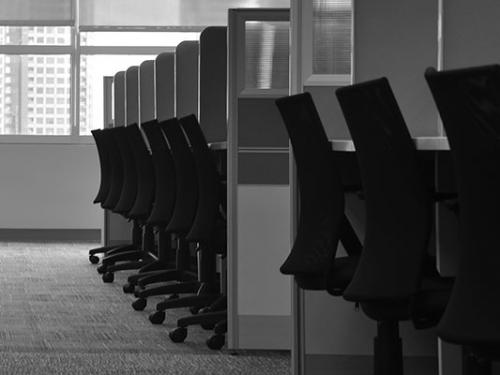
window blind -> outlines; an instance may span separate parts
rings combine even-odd
[[[290,7],[290,0],[139,0],[80,0],[80,26],[159,26],[182,27],[197,27],[227,25],[227,9],[232,8],[257,7]]]
[[[5,25],[42,25],[46,24],[55,25],[71,25],[74,21],[73,0],[0,0],[0,24]]]

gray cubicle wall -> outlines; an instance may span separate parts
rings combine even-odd
[[[132,66],[127,69],[125,75],[125,93],[126,101],[125,99],[126,110],[125,125],[138,124],[140,123],[139,112],[139,66]]]
[[[114,79],[113,93],[114,103],[113,102],[114,110],[114,126],[125,126],[125,71],[120,71],[115,74]]]
[[[438,64],[438,2],[431,0],[415,1],[405,0],[354,0],[351,5],[346,1],[320,9],[313,6],[319,3],[305,0],[292,0],[292,84],[294,93],[308,91],[312,94],[328,136],[335,139],[350,139],[349,133],[335,95],[335,88],[351,83],[387,76],[391,83],[413,136],[439,136],[438,117],[425,83],[423,73],[426,67]],[[294,290],[294,315],[299,317],[294,326],[294,375],[322,373],[339,360],[344,361],[354,372],[370,368],[370,356],[373,351],[374,323],[363,314],[355,311],[352,304],[331,296],[324,292],[301,292]],[[400,329],[405,345],[405,355],[413,357],[412,362],[420,368],[432,367],[438,350],[433,332],[415,331],[411,325],[404,323]],[[324,56],[328,57],[327,64],[334,66],[341,51],[333,49],[348,46],[331,35],[346,32],[351,29],[352,64],[350,69],[331,70],[314,67],[312,62]],[[347,197],[347,212],[362,240],[364,231],[364,204],[354,197]],[[325,51],[325,45],[317,42],[322,39],[331,41],[328,45],[331,50]],[[343,24],[348,27],[343,30],[334,28]]]
[[[353,73],[355,82],[360,82],[385,76],[388,78],[412,136],[439,136],[438,114],[427,86],[423,77],[424,70],[429,66],[438,66],[438,0],[421,0],[417,1],[407,0],[356,0],[354,10],[354,69]]]
[[[107,241],[107,245],[112,245],[130,242],[131,224],[121,216],[113,213],[109,211],[106,217],[106,228],[107,232],[106,237]],[[125,126],[126,111],[125,106],[126,101],[125,96],[125,71],[120,71],[114,75],[113,90],[114,125],[114,127],[121,126]]]
[[[175,116],[180,118],[194,113],[198,118],[198,71],[199,49],[199,41],[183,41],[177,46],[175,54],[175,110],[176,108]]]
[[[156,98],[155,93],[155,60],[148,60],[141,63],[139,70],[139,100],[140,116],[141,124],[156,118],[155,105]]]
[[[279,274],[279,268],[290,249],[290,202],[288,174],[288,140],[285,128],[274,102],[276,98],[288,95],[289,13],[287,9],[230,9],[228,26],[229,80],[228,111],[229,115],[228,138],[228,317],[229,321],[228,344],[230,348],[273,349],[290,349],[290,278]]]
[[[199,78],[199,121],[208,142],[219,142],[226,141],[227,137],[227,27],[206,27],[200,35]]]
[[[159,121],[167,120],[175,116],[175,54],[171,52],[165,52],[160,54],[159,54],[155,60],[155,65],[156,109],[156,116]]]

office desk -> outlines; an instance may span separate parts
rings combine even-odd
[[[219,142],[214,142],[208,143],[209,148],[214,151],[225,150],[227,150],[227,141],[223,141]]]

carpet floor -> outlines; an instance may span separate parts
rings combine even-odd
[[[190,314],[186,309],[169,312],[165,324],[158,326],[152,325],[147,318],[161,298],[152,298],[143,312],[137,312],[132,309],[133,296],[124,294],[121,289],[131,271],[117,272],[113,284],[104,284],[94,268],[88,261],[88,250],[94,244],[82,243],[0,243],[0,374],[16,375],[97,374],[250,374],[269,375],[290,373],[290,357],[287,352],[243,351],[232,353],[226,350],[212,352],[204,343],[211,333],[198,327],[190,327],[186,341],[181,344],[172,343],[168,337],[168,331],[175,328],[177,318]]]

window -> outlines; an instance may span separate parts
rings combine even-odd
[[[65,0],[17,0],[5,3],[0,14],[0,88],[6,95],[0,97],[0,111],[3,115],[0,122],[0,134],[44,136],[49,135],[90,135],[90,130],[102,126],[103,110],[102,84],[104,75],[114,75],[117,71],[151,58],[185,40],[197,40],[200,33],[191,31],[173,32],[159,26],[164,25],[162,17],[153,11],[153,15],[163,23],[157,25],[148,21],[149,26],[139,25],[138,31],[129,31],[111,24],[93,23],[94,11],[108,6],[105,2]],[[142,23],[146,18],[131,14]],[[100,26],[110,26],[105,32]],[[166,5],[158,0],[163,10]],[[80,6],[79,11],[75,13],[76,5]],[[119,26],[133,25],[127,22]],[[76,90],[78,82],[80,89]]]

